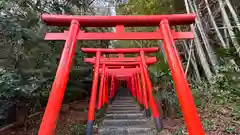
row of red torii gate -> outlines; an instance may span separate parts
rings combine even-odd
[[[178,52],[175,46],[175,40],[193,39],[194,37],[192,32],[178,32],[171,28],[171,26],[182,25],[187,25],[195,22],[195,14],[189,14],[158,15],[142,16],[82,16],[60,15],[56,15],[42,14],[42,20],[47,24],[53,26],[69,26],[69,29],[61,33],[47,33],[44,40],[65,40],[65,43],[50,94],[45,112],[39,130],[38,135],[54,135],[56,124],[64,95],[68,78],[72,63],[76,46],[78,40],[164,40],[164,49],[175,85],[176,91],[188,131],[189,135],[204,135],[204,131],[201,124],[188,83],[185,77]],[[162,127],[160,117],[155,100],[152,94],[152,86],[148,71],[148,65],[153,64],[157,61],[156,57],[148,57],[144,55],[148,53],[158,52],[158,48],[118,48],[114,49],[100,48],[81,48],[82,51],[86,53],[94,53],[97,55],[92,58],[85,58],[84,61],[93,64],[94,68],[94,72],[90,99],[89,104],[87,129],[86,134],[88,135],[92,135],[94,119],[94,114],[96,109],[101,109],[108,101],[114,97],[120,84],[119,85],[119,80],[125,80],[127,83],[127,87],[130,91],[132,96],[136,98],[139,104],[143,105],[147,113],[150,110],[156,125],[156,128],[160,131]],[[99,32],[86,32],[81,30],[82,27],[116,27],[116,32],[107,32],[103,33]],[[145,27],[148,26],[156,26],[160,28],[153,32],[125,32],[125,27]],[[126,53],[130,54],[135,53],[140,54],[136,57],[123,57]],[[117,54],[119,57],[105,57],[101,54]]]

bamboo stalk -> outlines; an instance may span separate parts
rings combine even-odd
[[[191,29],[194,33],[195,38],[194,42],[196,47],[196,51],[199,57],[201,65],[203,68],[203,70],[207,79],[209,80],[207,81],[211,81],[212,75],[212,73],[210,69],[209,65],[207,61],[206,56],[204,53],[203,49],[200,43],[200,41],[194,27],[194,25],[189,26],[191,27]],[[184,0],[187,13],[190,13],[190,10],[188,0]]]
[[[216,66],[218,65],[217,60],[217,59],[216,55],[215,55],[213,50],[209,43],[208,38],[203,29],[203,25],[201,21],[201,19],[199,15],[199,12],[196,5],[195,1],[191,2],[193,1],[189,0],[191,10],[197,14],[196,25],[197,23],[197,28],[199,31],[205,47],[207,54],[208,57],[212,66],[213,66],[214,71],[216,74]]]
[[[208,0],[205,0],[205,4],[208,11],[208,13],[210,17],[211,22],[213,26],[213,28],[215,31],[219,40],[220,40],[221,44],[223,48],[227,48],[228,47],[223,38],[219,30],[214,18],[210,8],[209,5]]]
[[[240,31],[240,22],[238,18],[238,16],[235,11],[232,5],[229,0],[225,0],[225,2],[229,9],[231,14],[232,14],[232,16],[236,24],[239,31]]]
[[[230,36],[231,42],[232,40],[233,45],[235,48],[237,52],[239,57],[240,57],[240,47],[236,38],[235,34],[232,29],[232,25],[231,24],[228,16],[226,12],[225,7],[222,0],[218,0],[218,4],[219,2],[220,9],[224,23],[226,24],[228,32]]]

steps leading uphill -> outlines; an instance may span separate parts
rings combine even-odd
[[[124,88],[120,89],[119,89],[117,94],[113,102],[109,105],[105,115],[105,117],[99,130],[99,135],[153,135],[152,130],[153,126],[152,121],[145,117],[143,112],[138,104],[134,100],[131,96],[128,91],[128,89],[122,89]]]

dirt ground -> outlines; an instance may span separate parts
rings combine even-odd
[[[61,109],[60,115],[58,121],[56,129],[56,135],[75,135],[70,132],[75,132],[75,131],[72,130],[78,130],[77,132],[81,132],[81,128],[83,128],[87,121],[87,111],[88,103],[84,102],[79,102],[81,103],[73,103],[64,105]],[[37,135],[38,130],[39,128],[43,113],[40,115],[36,116],[33,118],[30,119],[29,118],[27,130],[25,127],[14,127],[6,130],[0,133],[0,135]]]

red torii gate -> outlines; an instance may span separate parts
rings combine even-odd
[[[192,95],[183,71],[177,49],[176,49],[174,40],[185,39],[193,39],[193,32],[176,32],[170,28],[170,25],[184,25],[194,23],[195,18],[195,14],[185,14],[163,15],[137,16],[82,16],[60,15],[55,15],[43,14],[42,19],[46,24],[54,26],[70,26],[68,30],[61,33],[47,33],[45,37],[46,40],[66,40],[57,71],[48,102],[38,134],[41,135],[49,135],[54,134],[56,123],[64,94],[72,62],[73,55],[76,48],[76,41],[79,40],[164,40],[164,49],[166,53],[173,78],[176,88],[177,96],[178,96],[181,107],[188,131],[190,135],[205,135],[199,118],[197,112]],[[81,27],[116,27],[116,32],[98,33],[90,33],[80,30]],[[123,27],[141,27],[144,26],[157,26],[161,29],[154,32],[125,32]],[[96,51],[96,64],[95,69],[98,69],[99,67],[101,51]],[[98,78],[98,72],[94,74],[94,78]]]
[[[144,102],[145,112],[148,117],[149,117],[150,112],[148,102],[149,101],[154,120],[155,120],[156,128],[160,131],[162,127],[162,124],[160,120],[160,117],[156,103],[153,96],[152,95],[152,86],[148,73],[147,68],[147,64],[152,64],[157,62],[156,57],[145,58],[144,54],[146,50],[147,53],[155,52],[159,49],[155,47],[156,48],[125,48],[117,49],[95,48],[81,48],[82,51],[88,53],[95,53],[99,52],[104,53],[115,53],[119,54],[119,58],[106,58],[102,57],[90,58],[85,58],[84,61],[95,65],[94,74],[95,76],[95,73],[100,72],[98,67],[102,65],[101,71],[103,72],[103,76],[101,77],[107,76],[106,68],[108,65],[117,66],[121,66],[120,70],[125,70],[124,66],[130,66],[128,65],[135,66],[135,67],[140,66],[140,70],[139,72],[141,76],[142,80]],[[92,94],[91,94],[89,110],[88,114],[88,124],[87,133],[90,135],[92,131],[93,122],[94,118],[94,113],[95,103],[96,99],[97,87],[92,87]],[[118,75],[123,75],[124,79],[128,81],[128,87],[135,98],[134,81],[134,77],[126,74],[119,70],[113,74]],[[124,57],[123,53],[139,53],[141,57],[134,58],[130,58]],[[96,86],[97,84],[98,79],[94,77],[93,86]],[[99,96],[100,100],[98,103],[102,103],[101,100],[102,88],[100,88],[100,92]],[[132,60],[135,59],[135,62],[131,62],[130,60]],[[101,81],[104,81],[104,79],[101,78]],[[105,87],[100,84],[100,87]],[[101,107],[101,105],[98,105],[98,108]],[[116,61],[110,61],[111,59]],[[138,87],[139,89],[139,86],[135,86]],[[119,76],[114,76],[117,77]]]
[[[125,80],[127,78],[128,80],[128,78],[133,76],[134,74],[139,73],[139,71],[138,66],[141,64],[139,63],[134,63],[134,68],[132,67],[128,68],[130,67],[121,66],[126,64],[122,62],[116,63],[114,64],[118,65],[122,65],[114,68],[110,68],[109,70],[109,68],[105,62],[104,60],[102,63],[99,63],[103,65],[102,68],[99,69],[99,73],[106,75],[104,74],[106,71],[107,75],[105,76],[110,76],[114,77],[115,76],[120,80]],[[140,59],[132,58],[125,58],[127,62],[128,61],[132,59],[135,59],[139,61],[140,61]],[[93,58],[85,58],[84,61],[86,62],[90,60],[91,59]],[[151,57],[156,63],[155,59],[156,59],[155,57]],[[121,58],[120,60],[118,57],[119,61],[123,61],[125,60]],[[115,59],[114,57],[114,61],[117,61],[116,57]],[[93,64],[95,63],[93,62],[88,62]],[[149,65],[154,63],[147,63]],[[108,59],[106,60],[112,60],[110,59],[112,58]],[[103,59],[102,57],[101,60]]]
[[[100,72],[103,74],[105,71],[107,74],[107,76],[111,76],[112,77],[111,81],[110,85],[111,83],[110,92],[110,100],[112,100],[113,96],[114,98],[116,91],[117,93],[117,89],[115,87],[115,81],[118,80],[127,80],[129,83],[129,78],[133,77],[135,75],[133,74],[138,74],[138,69],[136,68],[126,68],[128,69],[124,68],[114,69],[108,69],[107,66],[104,72],[104,69],[100,69]],[[134,88],[134,83],[131,82],[131,86],[132,86],[130,89],[128,84],[128,89],[131,90],[131,94],[136,98],[139,103],[140,104],[142,105],[142,101],[141,103],[140,101],[142,99],[142,95],[141,95],[141,99],[140,98],[139,96],[136,97],[136,95],[142,94],[142,93],[138,90],[141,90],[136,88],[139,88],[140,86],[140,82],[139,84],[135,84],[135,86]],[[135,82],[138,81],[135,77],[133,81],[133,79],[130,80]],[[136,92],[135,89],[137,89]],[[136,93],[138,94],[133,94]]]
[[[138,90],[135,92],[139,93],[135,95],[137,95],[137,97],[135,96],[137,99],[140,105],[144,104],[142,102],[142,92],[139,91],[141,91],[140,87],[142,86],[140,84],[139,69],[137,65],[135,68],[124,68],[126,67],[122,68],[114,69],[109,69],[106,67],[104,71],[104,69],[100,69],[100,71],[103,75],[104,72],[107,72],[107,76],[111,76],[112,77],[111,84],[111,85],[115,85],[114,81],[116,81],[113,79],[123,80],[127,80],[132,77],[133,77],[133,80],[130,80],[136,82],[135,84],[135,88],[133,85],[135,83],[132,83],[132,87],[128,89],[130,89],[134,91],[132,93],[134,94],[135,91],[133,89],[134,88]],[[114,86],[112,88],[111,86],[110,92],[113,91],[113,92],[114,93],[110,94],[110,98],[111,98],[115,95],[116,89],[113,90]],[[147,111],[149,110],[144,110],[146,111],[146,115],[148,116],[148,112]]]

